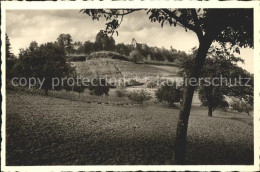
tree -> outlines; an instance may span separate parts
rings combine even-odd
[[[126,45],[122,43],[118,43],[120,44],[115,45],[115,51],[119,53],[120,54],[128,56],[130,55],[131,49]]]
[[[127,95],[130,100],[141,105],[143,109],[144,105],[144,102],[149,100],[153,98],[152,97],[151,94],[147,92],[143,89],[142,90],[138,91],[140,90],[136,90]]]
[[[6,48],[6,59],[8,59],[12,57],[11,48],[11,46],[9,38],[7,34],[5,34]]]
[[[11,46],[9,38],[7,34],[5,35],[6,47],[6,75],[7,79],[8,79],[12,78],[14,74],[13,71],[14,65],[15,67],[16,60],[15,56],[11,53]]]
[[[213,116],[213,111],[218,107],[223,107],[224,109],[225,102],[226,104],[225,97],[221,91],[221,87],[207,86],[201,85],[199,91],[199,98],[202,103],[202,106],[204,106],[208,107],[208,116]]]
[[[143,62],[144,58],[139,51],[135,50],[136,51],[132,51],[130,54],[130,58],[134,63],[138,64],[139,63],[143,63],[144,61]]]
[[[181,91],[177,86],[176,82],[170,82],[169,84],[165,83],[162,86],[162,87],[157,90],[155,94],[157,98],[160,102],[166,102],[168,103],[170,108],[174,106],[174,103],[176,103],[181,101],[182,93]]]
[[[74,42],[73,45],[73,53],[77,54],[81,54],[85,52],[83,50],[83,46],[82,42],[78,41],[76,42]]]
[[[34,52],[32,51],[36,51],[39,47],[37,42],[36,41],[32,41],[29,46],[29,51]]]
[[[19,66],[16,67],[21,69],[20,70],[20,76],[30,78],[28,77],[33,77],[38,78],[45,81],[44,82],[42,88],[43,89],[45,90],[45,94],[48,95],[48,90],[52,89],[53,87],[52,79],[58,77],[56,78],[61,78],[69,76],[74,70],[75,69],[70,66],[71,65],[66,62],[64,49],[57,45],[53,43],[48,43],[38,46],[40,47],[32,50],[34,51],[28,50],[30,49],[22,50],[20,53],[18,61]]]
[[[253,78],[248,72],[237,66],[237,62],[244,62],[240,57],[236,57],[227,50],[228,49],[215,47],[212,46],[209,50],[207,54],[207,58],[203,67],[201,76],[204,80],[200,83],[199,90],[199,97],[202,103],[202,105],[208,107],[208,116],[212,116],[213,111],[218,107],[224,110],[228,107],[228,103],[225,100],[225,96],[230,96],[235,97],[239,99],[247,99],[253,101]],[[197,49],[193,48],[193,53],[189,58],[182,59],[181,64],[182,69],[179,73],[179,75],[184,76],[190,75],[192,69],[194,64],[194,58],[191,56],[195,56]],[[245,80],[241,80],[241,85],[233,86],[232,82],[237,82],[239,79],[239,77],[245,78]],[[246,78],[250,79],[249,86],[246,86],[247,79]],[[214,78],[217,79],[212,83]],[[219,80],[223,77],[223,81]],[[229,79],[225,81],[224,79]]]
[[[218,42],[224,47],[228,42],[234,50],[238,52],[240,47],[253,47],[253,9],[145,9],[151,22],[159,22],[163,28],[164,24],[168,23],[172,26],[177,26],[183,27],[186,31],[189,30],[194,32],[197,36],[199,43],[199,47],[196,55],[194,58],[194,67],[192,68],[192,72],[189,78],[194,78],[197,82],[201,72],[201,70],[204,64],[208,50],[214,41]],[[193,95],[196,87],[192,84],[187,86],[184,93],[182,105],[179,114],[179,120],[177,127],[175,149],[175,159],[178,164],[185,164],[186,143],[188,123]],[[107,21],[105,30],[101,30],[100,32],[105,35],[112,35],[119,32],[115,30],[120,26],[124,16],[137,11],[144,10],[142,9],[122,9],[118,10],[92,9],[85,9],[80,11],[92,17],[93,20],[99,20],[99,18],[104,17]]]
[[[96,51],[95,46],[94,48],[94,43],[90,42],[91,41],[86,41],[83,45],[83,52],[86,54],[90,54],[95,51]]]
[[[72,41],[73,42],[72,38],[70,34],[66,34],[62,33],[62,35],[61,33],[57,39],[59,47],[60,46],[63,48],[66,54],[70,54],[72,53],[74,49],[73,50],[73,45]]]
[[[90,89],[91,93],[97,96],[102,96],[104,95],[109,96],[108,91],[109,93],[109,85],[106,80],[107,79],[102,78],[98,78],[100,77],[96,78],[92,79],[92,80],[89,86],[89,91]]]
[[[207,58],[203,67],[201,76],[203,79],[199,86],[199,97],[202,103],[202,105],[208,107],[208,116],[212,116],[213,111],[218,107],[223,107],[224,109],[226,104],[225,100],[225,96],[230,95],[230,93],[234,93],[233,89],[230,85],[228,80],[219,80],[222,79],[229,79],[236,80],[239,76],[246,75],[240,72],[235,75],[231,73],[238,69],[241,68],[237,66],[237,62],[244,62],[241,58],[236,57],[227,50],[223,48],[212,47],[209,50],[207,54]],[[182,69],[180,73],[183,76],[189,75],[194,64],[193,58],[187,58],[183,60],[181,65]],[[241,93],[231,94],[234,96],[240,97],[247,93],[242,90],[247,88],[243,86],[240,86]],[[192,56],[196,55],[197,49],[193,49],[193,54]],[[214,84],[213,82],[214,79]]]
[[[250,112],[253,111],[253,105],[252,105],[244,100],[243,99],[241,100],[234,98],[233,97],[231,104],[232,109],[237,112],[244,112],[249,116],[250,116]]]
[[[80,93],[84,92],[85,88],[85,87],[80,80],[77,80],[77,81],[74,85],[72,90],[75,92],[79,93],[79,97],[80,95]]]
[[[95,42],[96,46],[98,49],[99,50],[113,51],[115,48],[115,42],[114,38],[110,36],[110,37],[106,35],[104,35],[100,32],[96,35],[96,38]]]

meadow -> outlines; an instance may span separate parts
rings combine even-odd
[[[161,104],[155,104],[142,108],[138,105],[127,106],[106,104],[90,103],[21,92],[15,91],[7,91],[6,120],[6,134],[7,150],[6,159],[7,165],[90,165],[127,164],[131,165],[135,164],[139,165],[144,164],[175,164],[170,160],[173,154],[176,129],[179,108],[171,109]],[[245,114],[228,112],[215,111],[213,117],[207,117],[207,109],[194,104],[192,108],[188,132],[187,159],[187,164],[253,164],[253,118]]]

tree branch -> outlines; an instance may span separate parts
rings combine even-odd
[[[194,31],[196,34],[196,31],[195,26],[192,25],[187,22],[188,21],[181,20],[181,18],[176,15],[171,11],[167,9],[162,9],[163,12],[167,14],[178,22],[186,28],[188,28],[190,30]]]
[[[123,8],[123,13],[116,13],[114,14],[110,12],[105,11],[103,12],[104,14],[113,15],[117,15],[122,16],[130,14],[136,11],[140,11],[145,9],[134,9],[130,11],[126,12],[124,12],[125,8],[124,10]]]
[[[200,22],[199,24],[198,16],[196,10],[197,9],[191,9],[192,16],[194,23],[195,27],[195,31],[200,41],[202,39],[203,35],[203,33],[200,27]]]

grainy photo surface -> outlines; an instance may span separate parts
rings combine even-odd
[[[5,54],[2,58],[5,66],[5,98],[6,102],[5,127],[5,166],[96,165],[254,165],[254,120],[255,116],[254,107],[254,8],[248,8],[98,8],[83,8],[79,9],[9,9],[5,11],[6,29],[4,34]]]

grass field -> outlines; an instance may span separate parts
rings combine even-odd
[[[159,104],[144,108],[137,106],[115,106],[103,104],[89,103],[59,99],[55,98],[9,91],[7,95],[6,117],[7,165],[69,165],[112,164],[167,164],[173,153],[176,127],[179,109],[170,109]],[[187,159],[189,164],[253,164],[253,118],[244,114],[226,113],[217,111],[213,113],[214,117],[207,117],[207,110],[198,106],[194,106],[191,113],[188,134]]]

